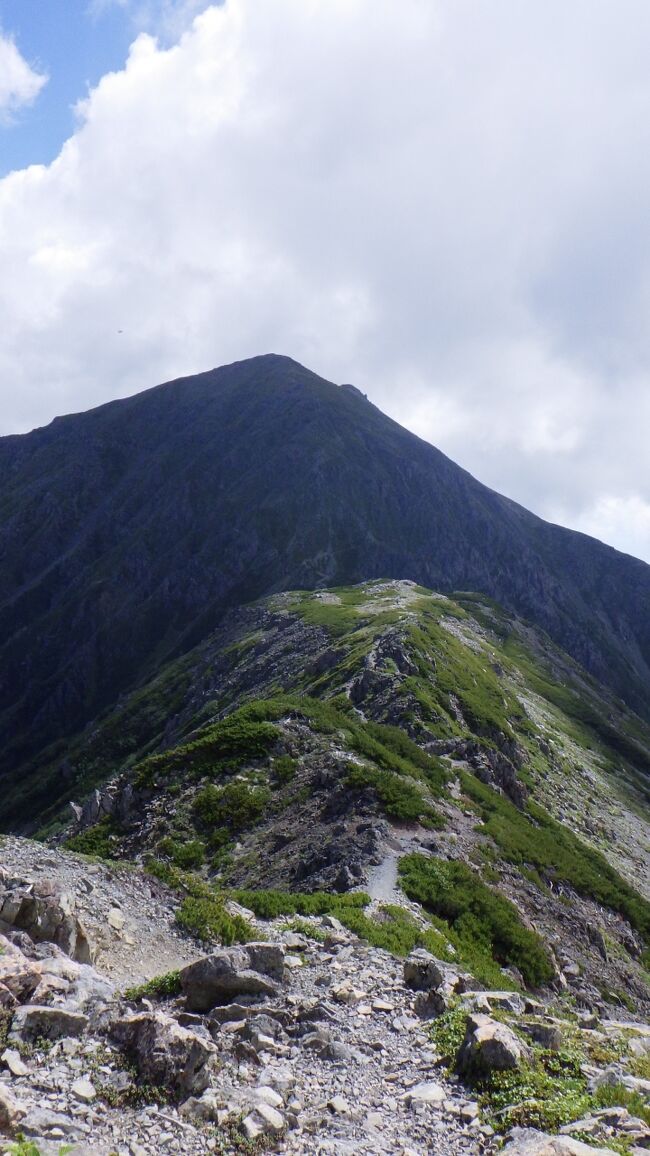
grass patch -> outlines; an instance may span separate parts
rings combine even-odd
[[[418,902],[428,911],[447,921],[455,933],[468,966],[476,975],[489,959],[503,966],[512,965],[518,968],[527,984],[536,987],[549,981],[555,973],[540,936],[524,926],[516,909],[512,903],[486,886],[475,872],[462,862],[444,862],[413,854],[402,858],[399,867],[401,885],[409,898]]]

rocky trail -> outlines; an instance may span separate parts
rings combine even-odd
[[[459,1002],[467,1013],[467,1028],[458,1066],[515,1069],[529,1054],[528,1044],[503,1020],[504,1015],[537,1012],[527,1029],[549,1040],[564,1029],[543,1015],[545,1008],[514,993],[475,992],[476,982],[419,949],[405,962],[364,943],[331,916],[298,920],[258,921],[248,912],[260,941],[206,953],[174,928],[174,899],[163,886],[137,870],[116,869],[15,838],[3,842],[0,882],[0,1152],[14,1152],[16,1138],[25,1137],[44,1156],[70,1151],[79,1156],[125,1156],[282,1151],[302,1156],[321,1153],[466,1156],[495,1148],[497,1140],[470,1088],[443,1066],[430,1032],[432,1018]],[[510,1156],[581,1156],[585,1130],[604,1147],[601,1136],[623,1130],[635,1156],[650,1147],[650,1129],[624,1109],[611,1109],[606,1120],[595,1115],[581,1122],[576,1134],[548,1137],[531,1129],[515,1130],[507,1142]],[[633,1037],[636,1056],[650,1052],[650,1026],[585,1022],[583,1030],[604,1039],[621,1033]],[[375,901],[396,895],[394,851],[376,871]],[[125,997],[124,986],[174,969],[165,984]],[[594,1070],[594,1079],[620,1078],[622,1069]],[[635,1091],[648,1097],[650,1082],[636,1079]]]

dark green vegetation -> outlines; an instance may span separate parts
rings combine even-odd
[[[502,857],[519,866],[533,866],[545,879],[565,882],[581,894],[625,915],[631,924],[650,942],[650,905],[611,866],[602,854],[587,845],[565,826],[553,819],[543,808],[531,801],[523,814],[508,800],[469,775],[462,774],[463,790],[477,806],[485,825],[484,830],[495,842]]]
[[[637,710],[648,713],[650,671],[650,568],[585,537],[547,524],[484,487],[434,449],[386,418],[356,391],[324,381],[287,358],[267,356],[229,366],[55,422],[28,435],[0,439],[0,667],[0,741],[3,752],[2,824],[7,828],[50,821],[52,805],[106,773],[106,752],[85,739],[86,765],[69,767],[71,738],[131,691],[167,671],[147,709],[134,704],[111,729],[112,767],[120,765],[164,734],[164,717],[186,693],[189,670],[181,657],[208,637],[228,609],[278,589],[358,582],[373,575],[406,576],[438,590],[480,590],[532,621]],[[488,735],[501,720],[498,702],[476,712],[471,680],[457,683],[472,726],[486,722]],[[325,604],[310,607],[311,629],[337,629],[331,609]]]
[[[472,869],[462,862],[443,862],[415,854],[403,857],[399,866],[401,883],[408,897],[418,902],[429,912],[447,921],[456,936],[468,967],[477,975],[484,970],[485,962],[493,960],[503,966],[513,965],[520,971],[526,983],[533,987],[542,985],[553,977],[553,967],[540,937],[525,927],[514,905],[484,883]]]

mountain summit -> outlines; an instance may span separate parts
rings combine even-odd
[[[409,578],[436,590],[477,590],[531,621],[639,713],[650,713],[650,567],[585,536],[547,523],[482,485],[434,448],[386,417],[354,387],[332,385],[288,358],[269,354],[175,381],[82,414],[60,418],[30,434],[0,438],[0,737],[6,769],[15,769],[54,742],[80,729],[121,695],[151,676],[167,660],[192,648],[216,626],[227,609],[276,591],[348,583],[379,577]]]

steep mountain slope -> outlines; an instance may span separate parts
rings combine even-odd
[[[235,889],[248,906],[251,888],[345,893],[360,886],[384,901],[405,893],[448,922],[441,931],[484,982],[504,983],[493,963],[514,965],[530,984],[548,981],[564,956],[575,962],[588,998],[634,999],[640,1008],[650,1007],[643,956],[650,943],[650,728],[616,702],[540,632],[475,595],[452,600],[406,582],[381,582],[323,592],[283,594],[231,614],[211,637],[71,744],[63,771],[57,760],[26,781],[15,799],[23,814],[36,812],[49,798],[51,822],[64,817],[66,798],[83,802],[70,847],[117,858],[154,858],[164,879],[175,880],[178,869],[198,871],[211,887]],[[468,903],[490,908],[496,894],[506,925],[520,929],[476,936],[459,918]],[[192,928],[208,893],[199,884],[186,916]],[[547,947],[523,940],[532,927]]]
[[[0,439],[0,739],[3,768],[16,769],[54,740],[73,733],[170,659],[197,644],[232,606],[277,590],[357,581],[380,575],[411,578],[435,589],[479,589],[541,626],[557,642],[640,713],[648,714],[650,675],[650,567],[583,536],[547,524],[484,487],[434,449],[389,420],[351,387],[335,387],[286,358],[267,356],[169,384],[84,414],[59,419],[28,435]]]

